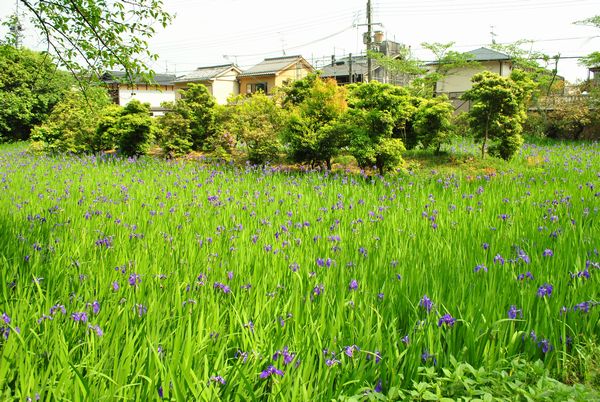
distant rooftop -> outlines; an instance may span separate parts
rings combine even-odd
[[[100,79],[108,84],[122,83],[129,84],[129,79],[125,71],[108,71],[102,75]],[[152,84],[161,85],[173,85],[173,84],[177,76],[170,74],[155,74],[153,79]],[[148,84],[149,82],[140,77],[141,76],[137,76],[133,77],[133,84]]]
[[[233,68],[239,72],[242,72],[235,64],[231,63],[229,64],[213,66],[200,67],[190,73],[183,76],[177,78],[174,82],[185,82],[208,81],[214,79]]]
[[[292,56],[287,56],[272,58],[268,58],[240,74],[240,77],[248,76],[267,75],[273,75],[284,69],[289,66],[299,61],[305,63],[308,67],[310,65],[302,56],[298,55]]]
[[[465,52],[462,54],[469,56],[468,59],[472,61],[482,62],[487,61],[510,61],[511,57],[507,54],[490,49],[488,48],[482,47],[480,48]],[[436,61],[427,63],[427,65],[434,65],[438,64]]]

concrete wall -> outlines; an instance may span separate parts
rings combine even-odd
[[[140,85],[131,86],[121,85],[119,88],[119,105],[124,106],[130,102],[130,101],[135,99],[143,103],[149,103],[152,110],[153,109],[159,109],[162,102],[171,102],[175,100],[175,88],[171,85],[166,86]]]
[[[237,72],[231,71],[221,76],[214,81],[212,85],[212,94],[215,98],[219,104],[226,104],[228,98],[232,95],[238,95],[240,92],[240,87],[239,83],[237,79]]]
[[[490,71],[505,76],[509,76],[512,70],[512,66],[510,62],[504,61],[489,61],[485,62],[481,62],[480,66],[472,68],[464,68],[451,70],[445,79],[437,83],[436,93],[461,93],[466,91],[472,87],[471,78],[476,74],[485,70]],[[433,65],[430,69],[434,69]]]
[[[267,94],[272,94],[273,90],[276,85],[276,77],[273,75],[269,76],[259,76],[239,77],[239,91],[243,94],[247,94],[247,84],[253,84],[267,82]]]
[[[281,71],[277,76],[275,82],[276,86],[282,86],[286,82],[298,80],[304,78],[311,72],[303,63],[299,62],[291,66],[285,70]]]

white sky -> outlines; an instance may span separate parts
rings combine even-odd
[[[164,0],[166,10],[177,14],[173,24],[157,33],[150,43],[151,50],[160,55],[160,60],[151,65],[156,71],[183,74],[198,67],[235,62],[245,70],[265,58],[281,56],[284,49],[287,55],[300,54],[318,66],[330,61],[332,55],[358,54],[364,51],[362,36],[367,27],[355,25],[366,23],[366,0]],[[421,49],[421,42],[455,42],[454,50],[466,51],[491,44],[493,29],[498,43],[509,43],[521,39],[534,40],[533,49],[552,55],[559,54],[564,57],[582,56],[600,48],[600,29],[572,24],[572,22],[600,14],[600,2],[596,0],[373,0],[373,22],[381,23],[387,38],[410,46],[415,56],[424,60],[431,60],[432,55]],[[559,73],[572,82],[587,78],[587,69],[580,67],[575,59],[564,59],[559,62]],[[25,45],[32,48],[44,49],[37,34],[31,27],[25,31]],[[1,0],[0,5],[0,18],[14,12],[14,0]]]

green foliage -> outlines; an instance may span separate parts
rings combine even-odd
[[[480,64],[472,59],[468,53],[461,53],[450,49],[455,42],[443,43],[431,43],[425,42],[420,45],[434,54],[434,63],[428,67],[424,61],[414,58],[411,54],[409,49],[402,49],[400,55],[392,57],[383,55],[376,52],[369,52],[370,56],[379,64],[391,72],[405,76],[406,86],[413,95],[421,97],[430,98],[434,95],[437,83],[461,68],[471,68],[478,67]]]
[[[451,142],[453,132],[452,119],[454,111],[453,107],[445,97],[440,98],[426,99],[421,102],[415,114],[413,125],[418,141],[420,141],[424,148],[433,148],[439,151],[442,144],[447,144]]]
[[[156,129],[154,122],[150,115],[150,109],[148,104],[143,104],[136,100],[133,100],[124,107],[121,115],[117,121],[116,126],[118,130],[118,149],[123,155],[130,156],[143,155],[148,151],[154,139],[154,133]]]
[[[587,67],[596,67],[600,66],[600,51],[595,51],[580,59],[580,64],[581,64]],[[600,15],[598,15],[579,21],[575,22],[575,24],[589,26],[594,27],[600,29]]]
[[[340,87],[332,80],[322,80],[317,78],[309,92],[290,115],[284,130],[283,136],[289,151],[290,158],[297,162],[308,162],[313,166],[324,162],[330,170],[331,167],[331,159],[338,154],[345,141],[345,132],[336,122],[347,108],[345,88]]]
[[[317,80],[320,80],[318,71],[317,73],[312,73],[301,79],[286,83],[280,90],[283,96],[282,103],[283,107],[289,108],[297,106],[301,103],[308,97]]]
[[[123,67],[132,77],[141,75],[147,71],[145,63],[155,60],[159,57],[147,49],[147,42],[155,33],[158,26],[167,27],[173,16],[164,10],[162,0],[101,1],[81,1],[59,0],[55,1],[17,0],[24,6],[21,10],[30,18],[34,25],[44,37],[51,53],[55,55],[62,65],[72,72],[94,72],[98,75],[117,66]]]
[[[481,154],[484,158],[487,143],[489,140],[501,142],[492,147],[494,154],[506,159],[510,159],[522,143],[520,136],[522,129],[522,124],[526,118],[526,103],[532,83],[526,74],[514,72],[510,79],[491,72],[485,71],[472,77],[473,87],[463,95],[462,99],[472,102],[469,114],[469,122],[476,139],[482,141]]]
[[[545,129],[546,135],[551,138],[560,139],[572,139],[576,140],[580,139],[586,125],[590,124],[592,120],[592,111],[587,103],[583,101],[575,102],[556,101],[553,106],[552,110],[547,113],[547,123]]]
[[[207,150],[209,147],[208,139],[216,135],[219,130],[218,125],[218,108],[215,100],[204,85],[200,84],[190,84],[187,89],[180,91],[181,98],[177,99],[174,103],[166,103],[165,106],[180,117],[171,117],[167,120],[175,124],[175,127],[167,128],[165,134],[174,136],[167,140],[171,143],[166,147],[175,146],[180,143],[181,148],[170,150],[180,154],[189,150],[186,143],[191,141],[191,149],[196,151],[201,150]],[[183,132],[176,132],[177,126],[185,128]]]
[[[93,144],[93,151],[96,152],[116,149],[118,146],[119,133],[117,123],[122,113],[123,108],[120,106],[115,104],[111,104],[103,110],[97,121]]]
[[[416,110],[416,99],[411,96],[407,90],[403,88],[371,81],[366,83],[351,85],[348,101],[350,109],[341,121],[350,137],[349,141],[350,151],[361,167],[376,166],[381,173],[397,166],[402,162],[401,153],[404,149],[404,144],[416,145],[416,140],[410,126],[410,121]],[[388,141],[393,139],[398,141]]]
[[[47,119],[42,125],[35,127],[31,133],[31,139],[36,142],[40,142],[41,149],[52,152],[85,153],[108,149],[96,136],[96,130],[99,118],[111,104],[106,89],[97,87],[89,87],[84,91],[73,89],[67,93],[64,97],[54,108]]]
[[[17,49],[4,44],[0,49],[0,142],[23,140],[27,140],[33,127],[40,124],[44,121],[72,84],[72,80],[66,73],[59,71],[50,56],[25,49]]]
[[[551,377],[549,372],[541,361],[529,362],[523,359],[515,359],[509,362],[503,361],[498,362],[491,368],[482,367],[476,368],[466,362],[458,362],[455,358],[451,358],[451,366],[438,370],[432,367],[419,367],[419,379],[413,379],[411,387],[406,388],[392,387],[383,395],[379,395],[371,400],[394,401],[454,401],[458,400],[475,401],[517,400],[538,401],[584,401],[597,400],[600,396],[592,387],[587,387],[580,384],[570,386],[562,383]],[[341,397],[342,401],[350,400]]]
[[[249,97],[239,97],[229,106],[227,111],[229,118],[225,124],[227,131],[234,135],[238,142],[246,148],[248,159],[252,164],[262,164],[277,160],[281,147],[279,136],[284,123],[283,112],[274,99],[262,93],[256,93]]]
[[[153,120],[150,115],[149,104],[143,104],[136,100],[133,100],[124,107],[113,107],[106,112],[99,121],[96,133],[96,146],[100,146],[104,147],[115,144],[120,153],[126,156],[133,156],[145,154],[149,149],[154,139],[157,129]]]
[[[175,157],[182,156],[189,153],[192,149],[192,133],[190,127],[190,121],[184,118],[182,114],[169,112],[158,118],[160,129],[158,136],[158,143],[162,149],[165,156],[170,157]]]

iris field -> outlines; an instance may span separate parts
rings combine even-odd
[[[506,391],[507,398],[541,400],[556,379],[567,382],[586,382],[597,368],[590,360],[600,336],[600,144],[560,144],[549,146],[527,145],[508,169],[473,173],[461,169],[452,174],[425,170],[381,177],[349,172],[301,172],[272,167],[238,167],[193,161],[167,162],[149,158],[138,160],[103,157],[46,157],[29,155],[19,146],[5,146],[0,151],[0,400],[271,400],[392,399],[437,400],[443,397],[488,400]],[[512,390],[484,388],[491,383],[515,385]],[[592,398],[580,389],[582,400]]]

